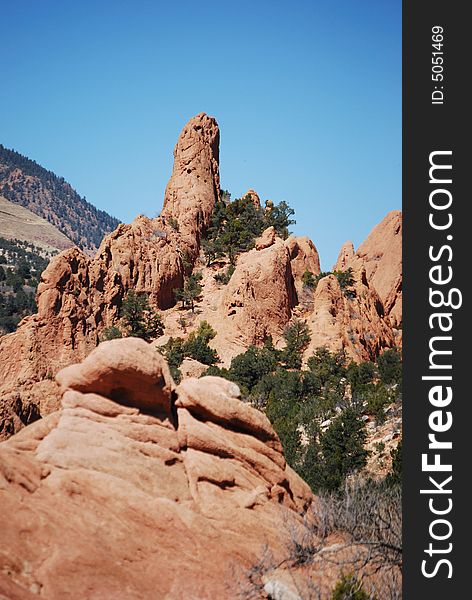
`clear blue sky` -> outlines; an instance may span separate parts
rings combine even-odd
[[[323,268],[330,269],[344,240],[351,239],[356,247],[389,210],[401,208],[401,0],[251,0],[226,1],[66,0],[17,0],[2,4],[2,54],[0,106],[0,142],[23,153],[62,176],[92,203],[128,223],[140,212],[152,216],[160,211],[166,183],[171,173],[173,146],[182,127],[189,118],[202,110],[216,117],[221,129],[221,183],[235,198],[254,187],[263,199],[286,200],[296,211],[295,234],[311,236],[320,251]]]

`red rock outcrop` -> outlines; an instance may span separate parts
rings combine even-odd
[[[279,441],[265,415],[239,400],[239,390],[233,383],[217,378],[189,379],[175,389],[165,362],[149,344],[135,338],[102,343],[82,364],[68,367],[57,376],[62,393],[62,409],[31,425],[0,445],[0,527],[3,535],[0,550],[0,595],[10,599],[44,598],[51,600],[108,598],[133,599],[167,598],[171,600],[238,597],[238,574],[257,562],[264,544],[278,557],[286,543],[286,519],[300,520],[299,514],[314,500],[308,486],[286,464]]]
[[[208,368],[208,366],[196,360],[189,358],[185,358],[179,368],[181,374],[183,379],[186,379],[192,377],[198,378],[202,376]]]
[[[123,298],[129,289],[147,293],[153,306],[165,311],[175,305],[174,290],[181,287],[190,265],[197,260],[201,237],[218,199],[220,186],[218,164],[219,131],[215,120],[201,112],[184,127],[175,148],[173,173],[166,190],[162,215],[154,220],[140,215],[129,225],[121,225],[103,241],[95,257],[91,258],[76,248],[66,250],[53,260],[43,274],[38,291],[38,314],[23,320],[17,332],[0,338],[0,439],[8,437],[25,425],[57,408],[60,396],[54,377],[60,369],[89,355],[102,338],[104,329],[116,324]],[[306,270],[317,276],[320,272],[320,260],[315,246],[309,238],[291,236],[285,241],[277,237],[274,227],[267,228],[256,242],[256,248],[239,256],[235,271],[224,289],[215,282],[212,268],[204,268],[203,279],[208,296],[199,305],[200,320],[208,320],[218,334],[212,343],[226,367],[234,356],[252,344],[262,344],[268,335],[279,343],[283,331],[293,314],[309,322],[313,337],[309,351],[324,344],[333,349],[343,347],[357,360],[375,357],[381,349],[399,342],[397,327],[401,321],[401,213],[393,211],[379,224],[354,254],[352,245],[344,245],[338,261],[338,270],[352,268],[356,279],[353,298],[343,294],[335,278],[322,279],[315,293],[301,283]],[[182,335],[179,320],[174,313],[173,326],[165,330],[167,335]],[[261,202],[254,190],[248,190],[256,205]],[[273,202],[266,201],[266,211],[273,210]],[[192,313],[191,327],[199,325]]]
[[[291,267],[293,275],[297,281],[301,281],[304,273],[308,270],[315,276],[320,273],[320,264],[319,255],[314,243],[307,236],[298,237],[293,235],[288,237],[285,244],[289,251],[291,263]]]
[[[375,288],[384,306],[385,315],[389,317],[390,323],[394,326],[400,325],[402,321],[402,213],[398,211],[391,211],[372,231],[353,256],[346,261],[345,268],[351,267],[355,269],[365,268],[367,279],[370,286]]]
[[[261,203],[260,198],[256,191],[252,189],[250,189],[241,197],[246,198],[244,197],[249,197],[256,208],[261,208]]]
[[[104,329],[115,324],[123,297],[129,289],[148,293],[151,303],[162,310],[175,304],[174,289],[182,287],[186,261],[195,257],[198,252],[201,233],[206,225],[219,194],[218,150],[219,130],[215,120],[202,113],[191,120],[183,130],[176,146],[174,168],[167,190],[161,217],[152,219],[139,215],[131,225],[119,225],[115,231],[104,239],[95,257],[91,259],[77,248],[66,250],[55,258],[42,275],[37,297],[38,313],[24,320],[17,332],[0,338],[0,438],[20,424],[12,412],[12,406],[18,401],[26,405],[33,403],[40,407],[44,415],[56,406],[59,399],[57,388],[53,379],[58,370],[74,361],[84,359],[98,343]]]
[[[246,347],[252,344],[261,344],[269,336],[279,337],[291,317],[293,307],[298,303],[291,267],[289,250],[280,238],[275,238],[274,243],[269,247],[259,250],[254,249],[240,256],[233,275],[224,292],[220,309],[220,319],[223,326],[220,334],[237,341]]]
[[[347,269],[351,260],[355,255],[353,243],[350,241],[346,241],[342,247],[339,253],[337,261],[332,270],[343,271]]]
[[[275,227],[271,226],[262,232],[260,237],[255,240],[255,246],[256,250],[262,250],[269,247],[275,243],[276,236],[276,232]]]
[[[353,272],[354,284],[347,290],[343,292],[335,275],[329,275],[319,280],[313,299],[313,310],[307,320],[311,336],[310,344],[306,352],[306,356],[310,356],[319,346],[325,346],[332,351],[344,350],[350,358],[357,361],[374,360],[384,348],[395,346],[395,338],[391,328],[384,318],[384,311],[382,303],[375,289],[370,286],[367,280],[365,269]]]
[[[161,216],[165,223],[169,224],[177,230],[179,234],[178,238],[180,247],[193,259],[197,258],[202,229],[207,226],[212,212],[220,193],[219,166],[219,129],[215,119],[201,113],[189,121],[182,131],[174,150],[174,168],[165,192],[164,204]]]

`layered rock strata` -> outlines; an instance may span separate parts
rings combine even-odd
[[[214,377],[187,380],[175,388],[165,361],[149,344],[136,338],[104,342],[80,364],[67,367],[56,376],[62,395],[60,410],[33,424],[0,445],[0,527],[3,535],[0,550],[0,595],[11,600],[42,597],[48,600],[87,599],[118,597],[124,599],[167,598],[171,600],[238,597],[238,576],[258,560],[264,544],[277,556],[286,544],[284,522],[297,519],[314,499],[308,487],[287,465],[278,439],[265,415],[239,400],[239,390],[233,383]]]

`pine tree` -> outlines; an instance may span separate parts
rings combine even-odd
[[[312,272],[307,269],[303,274],[302,277],[302,282],[304,286],[309,288],[312,289],[316,287],[317,282]]]
[[[333,491],[340,489],[347,475],[365,466],[368,454],[364,447],[364,443],[366,438],[365,425],[353,408],[347,408],[334,420],[326,431],[320,435],[318,440],[314,440],[308,449],[302,470],[304,478],[311,486],[314,491],[324,490]]]
[[[202,292],[202,287],[199,282],[202,280],[202,273],[196,273],[189,276],[186,280],[183,288],[174,290],[174,292],[176,299],[182,302],[182,308],[190,307],[192,312],[194,312],[195,302],[200,296]]]
[[[148,295],[144,293],[138,294],[134,290],[130,290],[123,301],[120,314],[124,325],[128,331],[129,335],[133,337],[139,337],[148,341],[163,334],[163,325],[161,317],[150,307],[149,302]]]
[[[307,348],[311,338],[307,324],[298,319],[294,319],[286,328],[283,336],[286,342],[286,347],[283,352],[282,359],[288,368],[300,369],[302,364],[303,351]]]

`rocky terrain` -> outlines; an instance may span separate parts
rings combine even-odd
[[[35,162],[13,150],[9,150],[0,144],[0,195],[11,203],[20,205],[45,220],[73,243],[68,245],[63,238],[59,240],[57,235],[53,236],[53,240],[58,240],[62,249],[75,244],[89,253],[94,253],[105,235],[113,230],[119,223],[117,219],[98,209],[81,197],[77,193],[64,179],[45,169]],[[44,228],[45,232],[50,233],[52,228]],[[24,212],[21,219],[24,225]]]
[[[62,397],[60,409],[28,427],[0,446],[0,524],[2,532],[0,551],[0,595],[11,600],[40,597],[50,599],[85,598],[161,598],[189,600],[204,598],[303,598],[298,581],[303,564],[293,558],[293,547],[299,531],[310,532],[310,543],[322,543],[323,552],[346,560],[342,534],[324,532],[322,541],[307,524],[306,516],[316,514],[316,500],[307,484],[287,465],[279,439],[265,415],[241,401],[237,385],[216,377],[188,378],[176,387],[163,358],[145,341],[134,338],[103,342],[80,364],[61,369],[56,378]],[[305,563],[301,580],[315,585],[323,599],[340,572],[335,563]],[[308,552],[300,537],[299,552]]]
[[[8,598],[74,598],[78,588],[83,598],[306,598],[312,584],[326,599],[343,569],[315,565],[314,556],[331,548],[345,565],[352,552],[344,543],[352,533],[339,519],[321,527],[318,499],[289,463],[317,490],[337,490],[354,468],[382,482],[366,495],[393,510],[398,537],[398,499],[391,492],[396,447],[401,437],[401,359],[396,349],[401,346],[401,212],[390,212],[357,250],[347,241],[332,272],[322,273],[316,245],[308,238],[289,235],[290,209],[267,200],[264,207],[254,189],[235,202],[219,189],[219,129],[215,119],[201,112],[185,125],[174,149],[174,165],[159,218],[139,217],[106,236],[93,257],[75,246],[53,258],[43,273],[37,292],[37,313],[23,319],[16,332],[0,337],[0,440],[0,509],[6,551],[0,550],[0,594]],[[397,579],[397,555],[383,559]],[[310,532],[309,544],[294,538],[294,529]],[[334,481],[328,460],[343,462]],[[270,566],[256,567],[270,549]],[[304,593],[295,582],[295,572],[303,577]],[[333,439],[340,444],[332,456]],[[210,365],[217,377],[205,373]]]
[[[232,569],[252,565],[265,542],[280,552],[284,538],[278,525],[284,513],[295,518],[314,500],[308,487],[286,464],[278,438],[264,414],[240,402],[238,386],[217,378],[189,379],[175,388],[164,360],[142,339],[114,340],[100,345],[82,364],[66,368],[56,376],[63,394],[61,410],[35,423],[0,447],[0,516],[2,536],[0,551],[0,594],[9,599],[43,597],[50,599],[80,598],[236,598],[237,575]],[[74,539],[73,545],[64,544],[64,539]]]
[[[392,327],[401,326],[402,320],[402,215],[400,211],[391,211],[379,225],[375,227],[363,244],[362,244],[355,253],[351,242],[347,242],[341,250],[335,269],[345,270],[350,267],[354,269],[365,268],[366,272],[366,277],[371,287],[375,289],[381,299],[384,315]]]
[[[185,125],[174,151],[174,169],[166,191],[162,215],[154,220],[140,215],[131,225],[121,225],[105,239],[92,259],[77,247],[66,250],[52,260],[42,276],[37,295],[38,313],[22,322],[17,332],[0,339],[1,367],[0,435],[17,430],[24,420],[11,407],[35,405],[43,416],[57,407],[59,398],[54,376],[61,368],[86,357],[99,342],[103,331],[117,322],[122,301],[129,289],[147,293],[152,305],[162,310],[167,336],[182,330],[177,323],[181,316],[173,291],[183,286],[188,269],[198,265],[201,238],[219,197],[219,130],[215,120],[202,113]],[[401,213],[390,213],[349,260],[353,270],[353,294],[348,298],[333,275],[322,278],[312,294],[303,289],[303,272],[320,273],[317,249],[309,239],[291,236],[285,241],[267,231],[264,240],[253,249],[240,255],[228,285],[219,287],[214,280],[215,266],[206,269],[199,316],[188,314],[189,332],[202,320],[207,320],[218,333],[212,343],[225,364],[251,344],[261,344],[268,334],[280,341],[285,326],[294,315],[306,320],[312,336],[307,354],[322,344],[332,350],[343,348],[356,360],[373,359],[385,348],[397,345],[400,338],[401,304]]]

